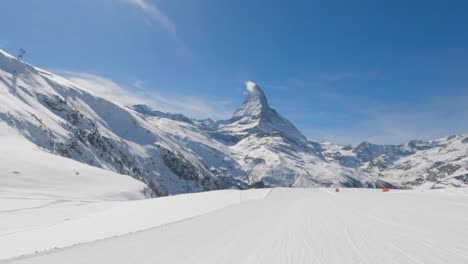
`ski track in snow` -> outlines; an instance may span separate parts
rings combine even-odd
[[[41,205],[29,207],[23,207],[15,209],[5,210],[0,210],[0,215],[4,213],[9,213],[22,211],[31,210],[39,209],[43,208],[48,207],[55,204],[63,203],[65,201],[55,200],[57,201],[52,201],[48,203]]]
[[[340,194],[328,189],[274,189],[263,199],[255,199],[226,207],[143,231],[20,258],[8,260],[2,263],[34,264],[85,263],[113,264],[188,263],[212,264],[223,263],[295,263],[325,263],[332,264],[353,263],[372,264],[376,263],[447,264],[457,264],[468,263],[468,212],[465,207],[468,201],[468,189],[460,189],[455,193],[432,191],[394,191],[383,193],[377,190],[359,189],[341,189]]]

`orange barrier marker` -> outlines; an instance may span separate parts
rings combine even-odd
[[[384,188],[383,187],[382,192],[389,192],[389,188]]]
[[[335,192],[340,192],[340,190],[341,189],[337,188],[336,187]]]

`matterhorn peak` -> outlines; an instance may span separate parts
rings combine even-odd
[[[267,99],[264,93],[260,87],[255,83],[251,81],[246,81],[245,83],[248,93],[246,98],[244,102],[234,115],[234,119],[240,119],[246,116],[254,117],[259,119],[263,113],[264,114],[271,111],[270,107],[269,107]]]
[[[247,89],[248,95],[245,101],[243,106],[247,104],[249,105],[250,109],[251,110],[255,110],[251,108],[253,107],[257,109],[256,110],[264,111],[269,111],[270,108],[266,96],[260,87],[255,83],[251,81],[246,81],[245,85]]]
[[[249,95],[254,96],[265,96],[263,92],[259,86],[255,83],[251,81],[246,81],[245,83],[247,90],[249,94]]]
[[[233,118],[229,122],[224,128],[225,131],[236,132],[234,133],[240,136],[246,136],[255,133],[266,134],[279,133],[287,137],[296,141],[302,141],[306,138],[286,119],[269,106],[267,98],[262,89],[255,83],[251,81],[246,81],[245,83],[248,94],[245,100],[238,110],[234,114]]]

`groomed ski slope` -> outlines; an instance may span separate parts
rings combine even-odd
[[[468,189],[420,191],[391,191],[387,193],[369,189],[342,189],[338,194],[330,189],[274,189],[263,198],[241,202],[191,218],[186,218],[147,230],[58,250],[7,261],[7,263],[48,264],[80,264],[84,263],[117,264],[189,263],[193,264],[246,263],[256,264],[261,263],[324,263],[328,264],[365,263],[373,264],[382,263],[442,263],[459,264],[468,263]],[[127,221],[138,221],[133,210],[148,210],[149,207],[142,206],[137,209],[130,207],[121,207],[122,213],[128,209]],[[137,202],[150,204],[159,199],[151,199]],[[179,205],[175,204],[173,208],[165,213],[176,212]],[[190,199],[186,199],[185,206],[190,206]],[[96,228],[103,223],[96,222]],[[210,202],[203,205],[210,206]]]
[[[67,247],[127,234],[185,220],[236,204],[265,197],[270,191],[269,189],[240,191],[234,190],[216,191],[181,195],[152,199],[132,201],[78,201],[56,200],[31,200],[10,199],[0,196],[0,260]]]

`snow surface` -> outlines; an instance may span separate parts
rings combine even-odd
[[[122,175],[80,163],[76,161],[51,154],[46,152],[19,135],[12,129],[0,124],[0,198],[34,199],[53,200],[84,200],[88,201],[117,200],[126,200],[143,199],[149,197],[149,191],[146,185],[128,176]]]
[[[462,264],[468,262],[468,189],[453,189],[422,191],[391,191],[387,193],[370,189],[342,189],[338,194],[332,189],[280,189],[253,191],[257,199],[240,203],[233,200],[240,193],[231,191],[221,191],[121,203],[102,213],[92,214],[87,226],[78,221],[67,226],[62,225],[63,231],[48,239],[59,245],[71,234],[95,229],[98,234],[101,228],[122,233],[122,220],[141,228],[142,217],[155,218],[161,217],[169,219],[153,225],[160,227],[63,249],[6,261],[12,263],[44,264],[75,263],[123,264],[134,263],[198,263],[202,264],[235,263],[279,263],[283,264],[316,263],[338,264],[347,263],[390,263]],[[8,238],[2,237],[2,253],[14,251],[17,247],[24,248],[37,239],[47,242],[48,238],[37,238],[37,233],[30,233],[23,236],[23,244],[15,243],[9,247]],[[215,203],[224,208],[219,210],[206,209]],[[225,207],[220,200],[228,200],[231,206]],[[80,225],[82,229],[65,231]],[[119,219],[119,215],[127,215],[126,220]],[[192,214],[192,210],[201,210],[199,214]],[[167,225],[158,225],[163,222]]]
[[[74,245],[126,234],[181,221],[211,212],[232,205],[265,197],[271,191],[268,189],[242,191],[234,190],[217,191],[173,196],[155,199],[112,202],[105,201],[99,202],[52,200],[39,200],[32,198],[17,199],[8,197],[0,197],[0,259],[6,259],[19,256],[58,248],[69,247]]]

